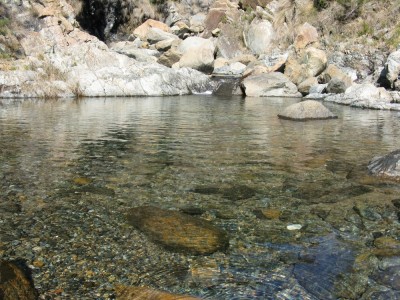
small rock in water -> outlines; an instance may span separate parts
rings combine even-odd
[[[368,165],[368,169],[371,175],[386,177],[391,178],[398,180],[400,179],[400,150],[396,150],[386,155],[373,158]]]
[[[75,184],[80,185],[86,185],[92,182],[93,181],[89,178],[83,177],[77,177],[79,178],[74,178],[73,181]]]
[[[175,211],[165,210],[151,206],[143,206],[131,209],[127,215],[129,223],[143,232],[147,235],[154,241],[161,244],[169,249],[203,255],[210,254],[219,250],[224,251],[229,245],[229,239],[227,233],[223,230],[213,225],[208,221]]]
[[[295,230],[299,230],[303,227],[302,226],[301,224],[289,224],[291,225],[287,225],[287,229],[292,231]]]
[[[310,100],[306,100],[289,106],[280,114],[278,116],[279,118],[284,119],[298,121],[316,120],[331,119],[338,118],[333,113],[318,101]]]
[[[195,300],[201,298],[198,298],[186,295],[178,295],[156,290],[148,287],[132,287],[119,285],[115,287],[116,295],[116,299],[119,300],[143,299],[150,300]]]

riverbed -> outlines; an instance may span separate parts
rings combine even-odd
[[[176,97],[108,98],[0,101],[0,256],[5,259],[23,258],[31,268],[35,285],[43,299],[115,299],[115,285],[142,286],[209,299],[400,299],[400,248],[399,244],[400,186],[397,182],[385,181],[368,175],[366,166],[372,158],[400,148],[400,112],[365,110],[327,103],[327,107],[339,117],[335,120],[296,122],[278,119],[277,114],[300,99],[223,97],[207,95],[192,95]],[[227,232],[230,238],[228,250],[203,256],[168,250],[128,224],[126,216],[127,209],[145,205],[183,212],[197,218],[203,218]]]

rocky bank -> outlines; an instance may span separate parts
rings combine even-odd
[[[257,2],[220,0],[214,1],[172,2],[167,1],[132,3],[128,1],[49,1],[21,0],[20,2],[6,1],[1,5],[0,51],[2,55],[0,77],[0,98],[40,97],[146,96],[175,95],[216,91],[219,84],[212,81],[210,75],[237,77],[241,84],[231,92],[253,97],[276,96],[320,99],[365,108],[399,110],[399,95],[400,51],[395,44],[400,41],[397,35],[398,19],[386,24],[384,37],[378,37],[380,23],[373,24],[367,20],[361,25],[364,15],[391,11],[390,17],[400,10],[399,5],[390,0],[385,9],[375,2],[343,4],[332,2],[306,0]],[[342,26],[342,30],[348,37],[340,37],[338,29],[333,26]],[[322,17],[331,23],[331,28],[320,22]],[[345,15],[346,9],[352,9],[352,15]],[[356,35],[351,28],[358,30]]]

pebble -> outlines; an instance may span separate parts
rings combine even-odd
[[[302,226],[301,224],[289,224],[291,225],[287,225],[287,229],[291,231],[295,230],[299,230],[303,227]]]

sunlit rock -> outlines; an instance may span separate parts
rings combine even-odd
[[[277,72],[271,73],[265,73],[257,75],[251,75],[244,79],[242,83],[242,86],[245,92],[246,96],[257,97],[266,97],[270,96],[287,97],[301,97],[301,95],[298,91],[296,85],[291,82],[284,74]]]
[[[338,117],[318,101],[311,100],[307,100],[288,106],[283,112],[278,115],[279,118],[292,120],[299,121],[314,120],[329,119],[333,119]]]

